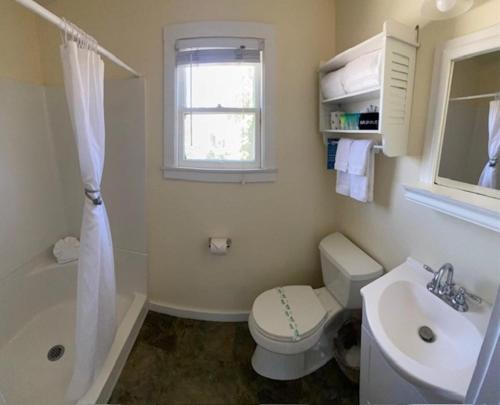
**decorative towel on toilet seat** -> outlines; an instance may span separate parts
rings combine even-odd
[[[276,290],[278,292],[283,309],[283,313],[284,313],[287,319],[290,328],[293,332],[293,341],[300,339],[300,333],[296,322],[293,316],[293,313],[284,289],[281,287],[277,287]]]

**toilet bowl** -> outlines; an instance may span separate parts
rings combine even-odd
[[[339,326],[339,314],[346,309],[361,309],[360,289],[384,273],[382,266],[375,261],[343,235],[337,232],[324,238],[319,245],[323,279],[325,286],[318,289],[305,285],[297,285],[278,287],[263,292],[255,299],[249,319],[249,330],[257,345],[252,358],[252,366],[258,374],[275,380],[293,380],[311,373],[326,364],[333,356],[333,339]]]

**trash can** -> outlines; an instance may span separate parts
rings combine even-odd
[[[360,366],[361,332],[361,323],[362,317],[360,309],[359,311],[345,311],[342,315],[342,319],[339,327],[334,337],[334,356],[341,370],[350,381],[359,384]]]

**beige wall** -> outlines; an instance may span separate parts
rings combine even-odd
[[[380,31],[384,19],[391,17],[410,25],[426,23],[419,15],[418,3],[405,0],[337,0],[335,11],[333,1],[277,0],[273,1],[185,0],[160,1],[106,0],[56,0],[49,4],[53,10],[75,22],[145,75],[147,80],[148,156],[148,192],[150,255],[150,290],[152,299],[183,307],[220,311],[233,311],[248,309],[254,296],[263,289],[283,283],[313,282],[316,286],[320,280],[317,246],[319,239],[335,227],[348,235],[389,269],[400,264],[409,254],[436,267],[448,259],[456,265],[457,279],[491,300],[500,279],[500,239],[499,235],[410,203],[404,199],[402,184],[418,180],[432,69],[434,49],[437,43],[500,22],[500,0],[478,1],[472,11],[456,19],[428,24],[421,31],[421,47],[418,52],[416,86],[410,138],[410,156],[396,159],[377,156],[375,202],[366,206],[332,194],[332,178],[324,174],[324,148],[317,133],[316,68],[318,61],[328,59],[333,52],[334,36],[339,51]],[[162,163],[162,26],[175,22],[224,19],[255,21],[276,24],[278,45],[278,97],[281,103],[275,113],[278,124],[277,141],[280,174],[278,182],[272,184],[236,185],[163,181],[159,169]],[[55,29],[42,22],[43,49],[42,60],[45,80],[50,83],[61,81],[57,46],[60,40]],[[214,257],[207,254],[206,242],[209,235],[229,235],[234,241],[231,253],[225,257]],[[124,72],[107,63],[108,77],[124,76]]]
[[[404,199],[402,185],[418,180],[432,75],[434,50],[438,42],[470,33],[500,22],[500,0],[476,1],[475,9],[458,18],[441,22],[433,22],[423,28],[420,35],[421,45],[417,54],[417,68],[410,136],[410,156],[394,159],[378,156],[376,162],[375,200],[373,204],[363,205],[337,195],[332,205],[337,211],[337,228],[346,234],[368,251],[389,270],[401,262],[409,255],[436,267],[448,260],[455,265],[457,280],[492,301],[500,280],[500,235],[411,203]],[[336,26],[337,50],[342,50],[380,31],[383,21],[389,17],[396,18],[403,22],[422,22],[407,0],[336,0]],[[362,14],[351,10],[363,10]]]
[[[147,81],[148,157],[148,192],[150,267],[150,291],[151,299],[182,307],[218,311],[248,310],[255,296],[265,289],[286,283],[320,283],[320,271],[317,247],[319,240],[333,229],[334,215],[332,181],[324,169],[325,151],[317,131],[317,84],[316,69],[319,61],[329,58],[333,52],[333,28],[334,0],[210,0],[146,0],[56,0],[48,5],[58,14],[70,19],[96,37],[101,43],[145,75]],[[274,112],[277,123],[276,139],[279,177],[277,182],[269,184],[214,184],[163,180],[160,171],[162,160],[162,29],[166,24],[201,20],[221,20],[254,21],[275,24],[277,37],[277,89],[278,105]],[[50,84],[61,80],[57,46],[59,41],[56,30],[43,23],[43,62],[45,77]],[[213,236],[228,235],[234,241],[230,252],[226,257],[214,257],[207,252],[207,238]],[[107,63],[108,77],[124,74]]]
[[[42,84],[42,76],[40,58],[40,50],[38,38],[37,23],[37,17],[22,7],[11,0],[0,0],[0,77],[14,79],[24,82],[35,84]]]

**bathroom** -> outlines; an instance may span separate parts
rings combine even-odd
[[[498,354],[500,263],[500,192],[453,177],[465,155],[445,170],[441,157],[459,149],[446,131],[435,131],[436,123],[446,118],[442,110],[449,87],[454,98],[492,92],[493,96],[483,103],[497,101],[500,87],[468,91],[467,80],[473,74],[458,65],[476,54],[491,54],[486,67],[498,68],[500,0],[145,0],[39,0],[0,0],[0,183],[3,197],[0,206],[0,404],[120,403],[125,404],[216,404],[283,403],[337,404],[372,403],[499,403],[500,395],[490,383],[500,367]],[[411,319],[415,313],[402,300],[378,313],[367,302],[384,283],[414,267],[424,286],[421,294],[411,290],[424,304],[420,316],[442,314],[455,332],[450,348],[467,354],[467,380],[451,392],[443,387],[454,382],[427,381],[432,373],[411,378],[388,360],[390,350],[382,348],[378,383],[371,387],[364,349],[385,344],[372,322],[371,338],[359,342],[359,330],[355,330],[361,365],[353,382],[329,352],[322,364],[295,375],[269,375],[258,365],[257,304],[263,304],[265,313],[277,310],[276,303],[263,303],[267,291],[283,292],[294,307],[290,286],[303,286],[304,295],[325,291],[328,245],[336,249],[332,263],[350,251],[358,263],[373,267],[372,278],[352,311],[331,310],[364,331],[366,317]],[[57,264],[55,244],[71,251],[82,235],[82,210],[97,195],[85,196],[79,165],[82,155],[75,142],[74,118],[68,105],[68,67],[63,68],[64,45],[76,41],[78,48],[100,49],[104,66],[105,163],[102,178],[102,198],[107,208],[113,245],[116,293],[103,294],[116,306],[116,326],[104,356],[96,356],[95,368],[79,393],[68,397],[68,385],[74,386],[75,356],[97,349],[76,330],[86,306],[77,291],[83,291],[81,259]],[[200,81],[188,75],[176,76],[176,69],[189,72],[196,57],[191,40],[244,37],[246,48],[235,53],[247,60],[250,70],[203,85],[223,100],[210,107],[221,109],[229,98],[226,83],[254,80],[243,103],[227,113],[245,114],[246,130],[260,128],[249,139],[261,166],[226,166],[181,167],[182,152],[197,154],[196,148],[179,151],[174,133],[179,120],[187,131],[195,127],[195,113],[182,112],[192,119],[177,120],[176,92],[184,83],[189,90]],[[357,134],[322,128],[338,104],[323,104],[320,85],[323,66],[376,42],[402,38],[411,60],[404,127]],[[343,137],[373,141],[373,197],[364,203],[336,192],[338,170],[330,170],[329,141]],[[459,312],[424,288],[435,277],[421,268],[423,263],[436,271],[452,263],[454,282],[481,298],[481,304],[466,296],[470,311]],[[344,320],[317,306],[293,311],[310,323],[314,316]],[[449,375],[457,357],[426,369]],[[454,79],[444,68],[443,56],[456,52]],[[371,92],[366,104],[382,106],[384,91]],[[281,358],[265,357],[271,373],[280,369]],[[466,41],[479,43],[465,56],[460,54]],[[481,314],[480,326],[471,326],[468,315]],[[329,349],[335,336],[322,334]],[[477,117],[488,117],[488,109],[478,109]],[[481,169],[491,156],[483,150]],[[440,345],[439,321],[436,341],[424,347]],[[63,18],[56,26],[47,15]],[[225,128],[242,124],[228,119]],[[437,186],[452,191],[433,194]],[[440,16],[437,7],[450,7]],[[487,148],[487,132],[481,144]]]

